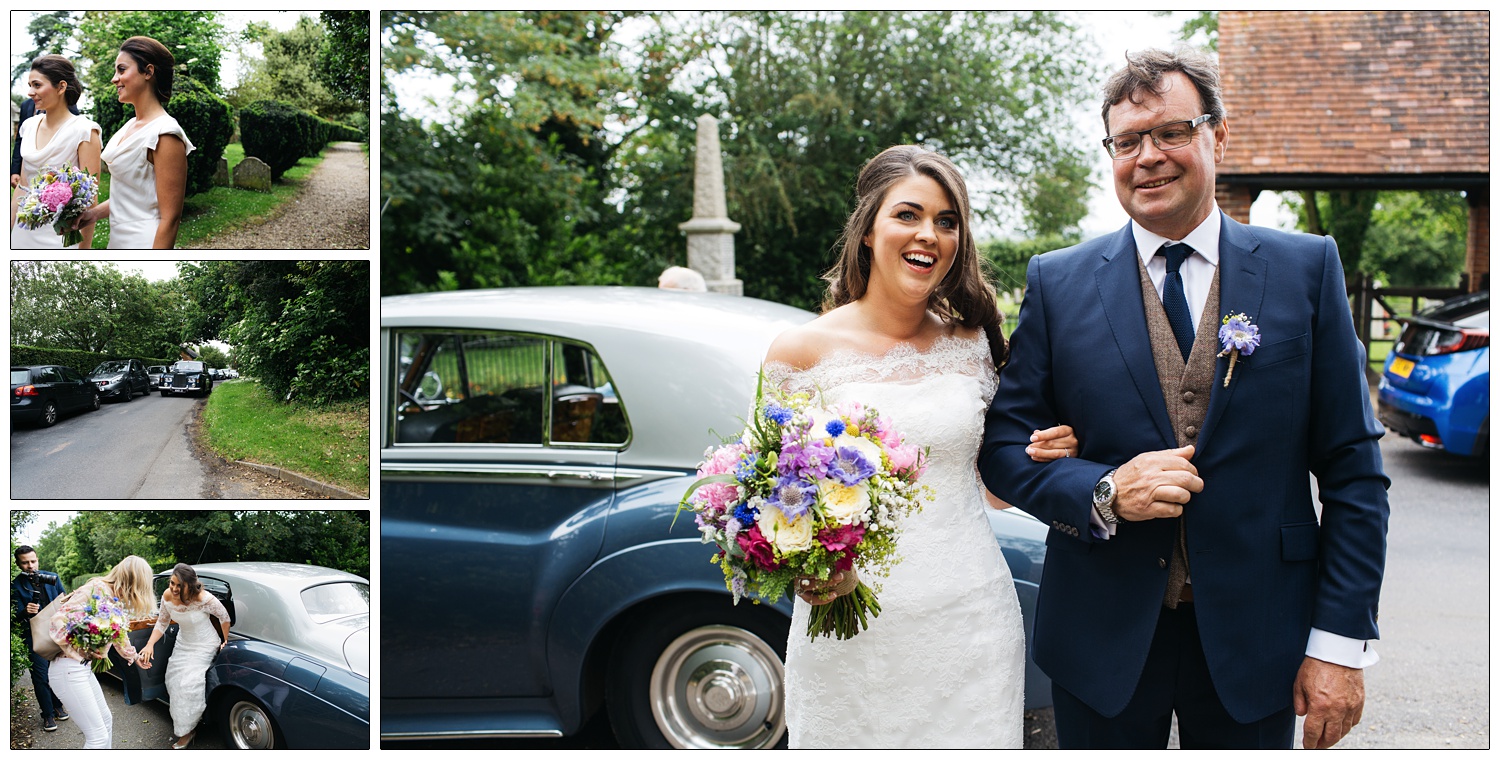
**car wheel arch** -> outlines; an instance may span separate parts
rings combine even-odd
[[[225,744],[231,749],[238,748],[234,738],[233,714],[237,705],[248,705],[265,718],[274,748],[287,748],[285,734],[272,711],[262,700],[250,692],[237,686],[222,685],[209,695],[206,714],[212,716],[218,727]]]

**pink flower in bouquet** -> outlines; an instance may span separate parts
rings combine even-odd
[[[886,453],[890,460],[893,473],[912,473],[914,477],[920,477],[926,470],[926,460],[922,448],[909,444],[888,448]]]
[[[42,189],[39,195],[40,202],[50,211],[55,213],[70,201],[73,196],[72,190],[67,184],[60,182],[53,182]]]
[[[776,570],[779,566],[771,545],[765,538],[758,525],[753,525],[747,530],[742,530],[737,534],[736,539],[741,549],[745,552],[746,556],[764,570]]]
[[[721,447],[709,454],[707,459],[698,469],[698,477],[734,473],[745,449],[743,445],[736,444]],[[734,484],[714,483],[701,487],[695,495],[711,514],[717,515],[729,510],[738,502],[737,489]]]
[[[820,543],[830,552],[839,552],[856,547],[863,538],[866,530],[865,525],[853,524],[828,528],[820,532],[817,537]]]

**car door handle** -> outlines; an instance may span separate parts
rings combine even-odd
[[[609,481],[614,481],[614,476],[608,473],[589,470],[591,471],[548,471],[546,476],[550,479],[580,479],[594,482]]]

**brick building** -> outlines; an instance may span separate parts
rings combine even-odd
[[[1224,12],[1219,13],[1220,68],[1230,127],[1230,149],[1218,169],[1217,200],[1223,210],[1240,221],[1248,221],[1249,207],[1261,190],[1463,190],[1468,197],[1470,219],[1466,268],[1470,290],[1486,287],[1489,268],[1489,19],[1486,11]]]

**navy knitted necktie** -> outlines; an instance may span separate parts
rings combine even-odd
[[[1180,268],[1182,264],[1194,249],[1184,243],[1164,244],[1155,255],[1165,256],[1167,263],[1167,271],[1162,293],[1162,300],[1168,321],[1173,331],[1184,361],[1188,360],[1195,338],[1195,330],[1193,326],[1185,294]]]

